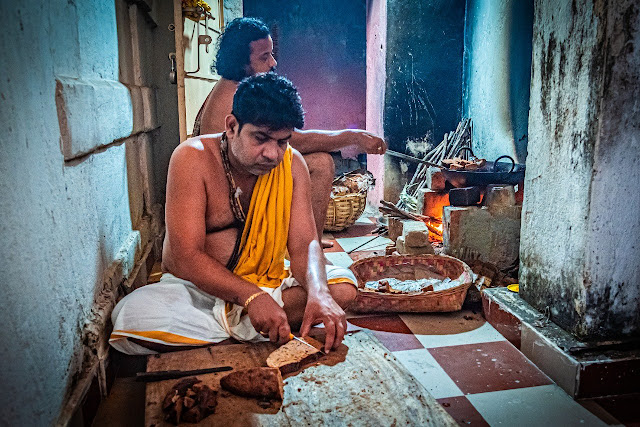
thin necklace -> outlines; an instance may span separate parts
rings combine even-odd
[[[226,132],[223,131],[220,145],[220,149],[222,161],[229,187],[229,195],[230,205],[235,219],[243,223],[246,222],[246,216],[242,207],[239,197],[242,191],[239,187],[236,186],[231,170],[231,166],[228,155],[228,142]]]

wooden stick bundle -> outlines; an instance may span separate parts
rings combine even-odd
[[[440,165],[443,159],[453,158],[461,147],[471,147],[473,134],[473,126],[471,118],[463,118],[454,132],[444,135],[443,140],[435,147],[424,156],[423,160]],[[424,164],[419,164],[410,182],[406,184],[402,192],[411,198],[415,199],[419,191],[425,186],[428,166]],[[401,197],[396,206],[401,209],[407,209],[411,203]],[[468,156],[468,152],[463,152],[460,156],[466,159]]]

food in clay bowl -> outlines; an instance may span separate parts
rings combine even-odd
[[[358,294],[351,310],[359,313],[378,312],[448,312],[460,310],[472,281],[473,273],[465,263],[453,257],[442,255],[420,255],[418,256],[386,256],[366,258],[356,262],[350,267],[358,281]]]

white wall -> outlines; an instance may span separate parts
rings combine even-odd
[[[465,54],[463,102],[464,115],[473,119],[474,129],[474,140],[473,144],[476,155],[492,161],[502,155],[510,155],[519,163],[525,163],[528,136],[527,121],[528,123],[533,9],[533,0],[467,0],[465,40]]]
[[[640,182],[640,104],[640,11],[637,1],[623,0],[607,4],[586,0],[563,4],[549,0],[537,0],[536,5],[531,96],[529,156],[527,160],[520,249],[521,264],[520,277],[521,296],[541,311],[549,310],[553,320],[564,328],[586,339],[611,339],[638,336],[640,332],[640,194],[637,187]]]
[[[12,425],[49,425],[55,422],[82,360],[82,331],[91,311],[96,291],[101,289],[108,268],[119,265],[124,275],[128,274],[139,240],[138,231],[132,231],[128,193],[125,144],[113,144],[113,139],[128,137],[133,128],[132,106],[128,90],[118,82],[118,51],[114,1],[90,1],[42,0],[34,2],[1,2],[0,7],[2,67],[3,75],[0,81],[2,154],[0,158],[0,264],[3,296],[0,305],[0,318],[3,324],[0,348],[1,370],[0,419]]]

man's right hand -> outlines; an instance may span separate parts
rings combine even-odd
[[[387,148],[386,142],[381,138],[369,132],[364,130],[354,129],[350,129],[349,131],[353,139],[352,140],[360,149],[363,152],[370,154],[376,154],[381,155],[385,153]]]
[[[285,312],[270,295],[265,292],[257,297],[248,304],[247,311],[251,322],[256,331],[268,336],[271,342],[281,345],[289,341],[290,332],[290,328],[287,317]]]

